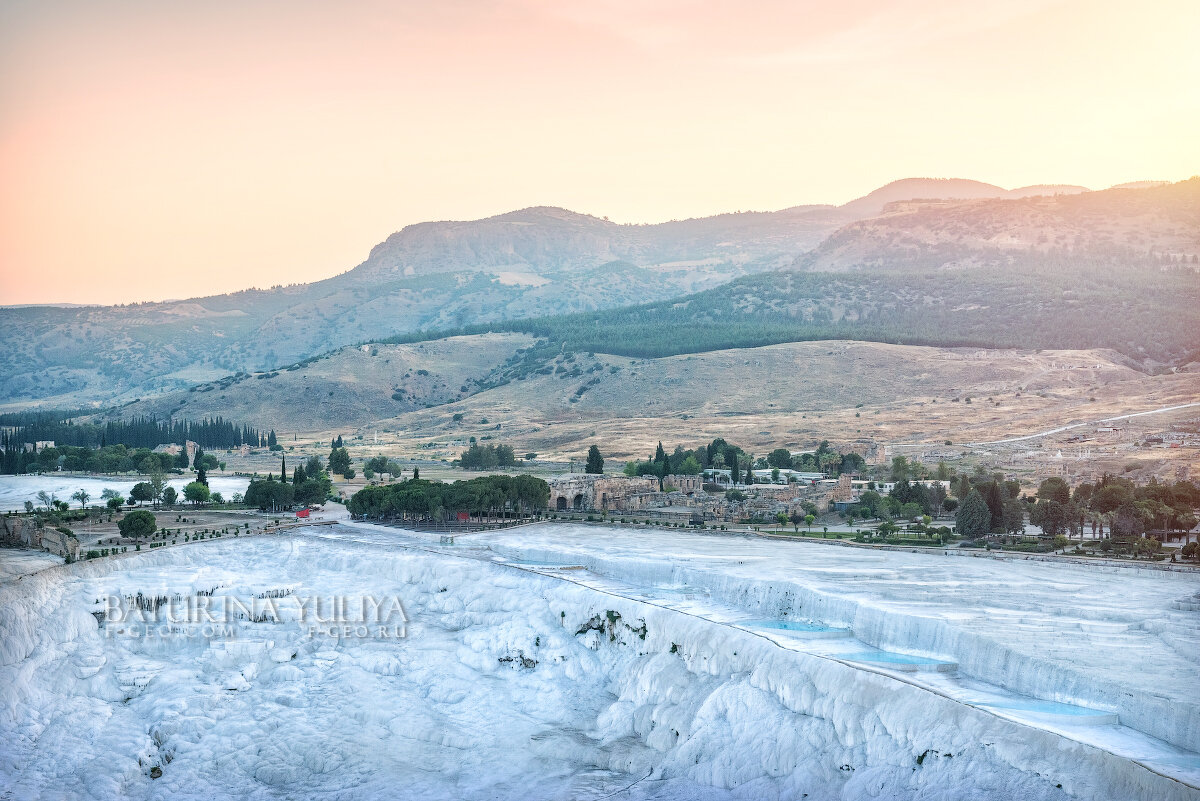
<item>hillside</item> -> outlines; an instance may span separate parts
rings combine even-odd
[[[468,337],[458,337],[410,345],[369,345],[349,347],[275,371],[236,375],[127,405],[117,411],[117,416],[198,419],[210,416],[241,420],[261,420],[265,426],[291,430],[318,431],[340,427],[359,427],[373,420],[456,401],[487,388],[496,369],[534,341],[520,334],[497,334]]]
[[[537,207],[472,222],[422,223],[390,236],[357,268],[321,282],[188,300],[112,307],[29,307],[0,309],[0,339],[8,367],[0,376],[0,406],[105,404],[177,391],[233,374],[277,369],[347,345],[392,337],[428,339],[422,332],[507,330],[545,335],[587,349],[654,355],[832,337],[901,342],[1039,347],[1109,347],[1150,362],[1176,363],[1194,349],[1176,329],[1194,319],[1195,284],[1187,278],[1155,272],[1200,252],[1199,179],[1160,187],[1012,198],[1015,193],[1073,190],[1069,187],[1029,187],[1011,192],[975,181],[898,181],[844,207],[802,206],[775,212],[747,212],[651,225],[623,225],[560,209]],[[928,272],[963,266],[1003,266],[1004,276],[972,274],[969,284],[948,285],[935,276],[912,279],[872,275],[902,270]],[[915,200],[905,195],[985,195],[1002,192],[1003,199]],[[821,277],[801,280],[783,269],[818,271]],[[881,217],[857,219],[882,207]],[[829,275],[853,271],[863,278]]]
[[[1117,188],[1095,192],[965,201],[896,201],[886,206],[880,216],[848,224],[798,260],[797,267],[814,271],[889,270],[904,268],[946,269],[1022,263],[1031,254],[1055,254],[1081,262],[1109,263],[1146,258],[1147,254],[1185,260],[1192,265],[1200,252],[1200,177],[1179,183],[1145,188]]]
[[[771,272],[742,278],[718,288],[675,299],[614,310],[468,327],[456,333],[479,333],[487,330],[521,332],[549,340],[558,349],[569,352],[596,351],[635,357],[653,357],[810,340],[843,339],[922,345],[1066,349],[1111,348],[1151,370],[1200,360],[1195,331],[1200,319],[1200,273],[1184,270],[1079,268],[1075,262],[1044,257],[1041,262],[1003,271],[979,270],[966,279],[938,271],[878,273]],[[395,341],[418,341],[442,334],[404,336]]]
[[[725,437],[761,455],[777,447],[804,449],[823,439],[859,446],[869,456],[883,460],[885,443],[925,442],[938,452],[966,454],[960,443],[994,440],[1118,414],[1189,403],[1200,399],[1200,371],[1147,375],[1114,351],[945,348],[837,340],[793,343],[655,358],[634,358],[604,353],[566,352],[524,336],[492,335],[456,337],[406,345],[377,345],[344,349],[287,370],[232,378],[114,410],[114,417],[145,415],[189,417],[216,414],[276,430],[285,442],[326,442],[338,433],[358,443],[353,449],[436,459],[457,457],[471,439],[502,442],[552,460],[576,458],[595,442],[612,459],[641,456],[660,439],[669,447]],[[1195,419],[1200,412],[1191,408],[1163,420]],[[1193,451],[1148,456],[1195,458]],[[1141,424],[1161,430],[1162,420],[1146,418]],[[1140,456],[1123,450],[1121,466]]]
[[[650,226],[620,225],[558,209],[530,209],[475,222],[422,224],[408,227],[375,248],[362,266],[321,282],[181,301],[110,307],[42,307],[0,308],[0,344],[7,354],[7,368],[0,377],[0,403],[40,400],[67,407],[182,389],[232,373],[273,369],[349,344],[382,338],[396,333],[558,313],[604,309],[675,296],[708,288],[748,273],[786,266],[850,218],[831,207],[801,207],[778,212],[729,214]]]

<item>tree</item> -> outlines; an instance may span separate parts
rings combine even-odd
[[[198,483],[207,488],[208,484],[202,450],[198,448],[194,460],[194,464],[196,468],[197,474],[195,483]],[[186,487],[185,494],[186,496]]]
[[[790,451],[784,448],[778,448],[771,451],[767,457],[767,462],[770,467],[780,469],[790,469],[792,466],[792,459]]]
[[[803,517],[807,528],[811,531],[811,526],[815,521],[816,517],[812,514],[807,514]]]
[[[991,528],[991,513],[986,502],[980,492],[976,489],[972,488],[958,509],[955,518],[957,533],[964,538],[975,539],[987,534]]]
[[[114,495],[106,500],[106,506],[110,509],[119,509],[125,502],[125,498],[120,495]]]
[[[135,540],[141,540],[150,537],[157,529],[156,517],[150,512],[145,510],[138,510],[127,513],[117,524],[122,537]]]
[[[186,485],[184,489],[184,498],[188,501],[194,504],[199,504],[208,501],[211,495],[208,486],[197,480]]]
[[[151,499],[157,504],[163,496],[166,486],[165,477],[161,470],[150,474],[150,479],[148,483],[151,489]]]
[[[777,526],[782,527],[788,523],[788,517],[787,513],[783,512],[779,512],[775,515]]]
[[[603,469],[604,461],[598,447],[594,444],[588,449],[585,472],[589,474],[603,474]]]
[[[72,495],[72,499],[78,501],[81,508],[84,508],[91,496],[85,489],[81,488]]]
[[[294,500],[294,487],[272,479],[251,481],[244,495],[243,501],[248,505],[255,506],[264,511],[276,511],[290,507]]]
[[[1002,519],[1004,531],[1010,534],[1015,534],[1023,532],[1025,528],[1025,511],[1024,506],[1021,501],[1015,498],[1007,498],[1004,502],[1002,512]]]
[[[162,491],[161,496],[162,503],[166,505],[173,505],[177,500],[178,494],[175,488],[170,486],[165,486]]]
[[[281,455],[281,468],[280,479],[281,483],[287,483],[286,459],[286,455]]]
[[[1030,511],[1030,522],[1040,527],[1045,535],[1053,537],[1062,533],[1069,522],[1066,507],[1060,502],[1053,500],[1039,500]]]
[[[153,490],[151,486],[148,482],[139,482],[130,490],[130,498],[140,503],[153,500]]]
[[[330,473],[337,475],[344,475],[346,471],[350,468],[351,459],[347,449],[343,447],[332,448],[329,458],[328,469]]]
[[[1057,476],[1053,476],[1042,481],[1037,492],[1037,496],[1040,500],[1053,501],[1065,506],[1070,501],[1070,487],[1063,478]]]
[[[689,454],[682,462],[679,468],[680,475],[697,475],[701,474],[703,469],[695,455]]]
[[[910,470],[908,459],[902,455],[893,457],[891,468],[891,477],[892,481],[900,481],[908,478]]]

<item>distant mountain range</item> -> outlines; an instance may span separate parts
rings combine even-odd
[[[424,330],[460,328],[490,322],[603,310],[676,298],[712,289],[739,278],[784,270],[827,272],[962,268],[1016,263],[1033,256],[1110,269],[1146,270],[1193,259],[1200,253],[1200,180],[1089,192],[1078,186],[1042,186],[1011,190],[967,180],[905,179],[842,206],[801,206],[774,212],[742,212],[650,225],[623,225],[557,208],[530,208],[472,222],[432,222],[408,226],[375,247],[363,263],[339,276],[310,284],[177,301],[109,307],[36,306],[0,308],[0,336],[8,366],[0,377],[0,403],[70,406],[115,401],[189,387],[235,373],[275,369],[345,345]]]
[[[882,213],[887,204],[898,201],[925,199],[950,200],[968,200],[1002,198],[1021,198],[1035,196],[1050,196],[1066,194],[1077,194],[1090,191],[1085,187],[1069,185],[1038,185],[1009,190],[994,185],[968,179],[945,179],[909,178],[892,182],[839,208],[859,218],[872,217]],[[1157,182],[1144,182],[1151,185]]]
[[[797,266],[816,271],[841,271],[855,269],[958,268],[1010,264],[1036,254],[1058,253],[1071,258],[1106,263],[1161,255],[1192,260],[1200,250],[1200,178],[1173,184],[1155,184],[1142,188],[1115,188],[1098,192],[1070,191],[1071,187],[1051,187],[1057,194],[1024,194],[1035,186],[994,197],[983,196],[968,200],[893,200],[881,207],[877,215],[847,224],[797,260]],[[961,194],[986,184],[945,190]],[[955,185],[974,182],[946,182]]]

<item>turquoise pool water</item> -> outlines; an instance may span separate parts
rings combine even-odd
[[[954,663],[922,656],[882,651],[846,654],[840,657],[846,660],[871,663],[919,666],[954,665]]]
[[[849,631],[846,629],[842,629],[811,623],[796,621],[772,619],[744,621],[738,625],[798,632],[823,633],[833,632],[837,633]]]
[[[1062,703],[1032,699],[1028,700],[1012,699],[1014,700],[987,700],[971,702],[978,706],[997,709],[1051,714],[1055,715],[1084,717],[1091,716],[1107,716],[1111,713]]]

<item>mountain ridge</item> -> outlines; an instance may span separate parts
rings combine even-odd
[[[718,287],[736,279],[785,269],[878,270],[977,265],[981,232],[1016,228],[1021,219],[1004,210],[1041,210],[1051,233],[1074,232],[1071,221],[1044,212],[1067,203],[1102,206],[1079,220],[1121,220],[1127,231],[1142,232],[1130,269],[1143,270],[1146,251],[1187,248],[1200,230],[1190,187],[1199,181],[1164,186],[1018,198],[888,200],[880,217],[857,218],[853,208],[809,204],[770,212],[737,212],[646,225],[622,224],[552,206],[534,206],[475,221],[426,222],[407,226],[374,247],[366,260],[351,270],[317,282],[174,301],[114,306],[34,306],[0,309],[0,341],[7,351],[9,368],[0,378],[0,404],[107,402],[180,389],[235,373],[274,369],[346,345],[424,330],[443,330],[507,320],[596,311],[670,299]],[[888,184],[870,195],[872,204],[918,187],[925,194],[1010,192],[983,182],[910,180]],[[1168,227],[1140,226],[1148,215],[1168,218],[1153,209],[1157,196],[1182,205]],[[1129,250],[1111,249],[1102,261],[1106,269],[1131,258]],[[940,215],[958,225],[931,235],[929,221]],[[999,249],[1009,261],[1026,257],[1016,246]],[[871,242],[872,235],[896,235],[896,242]],[[1114,191],[1125,201],[1103,207]],[[1080,250],[1069,258],[1087,260]]]

